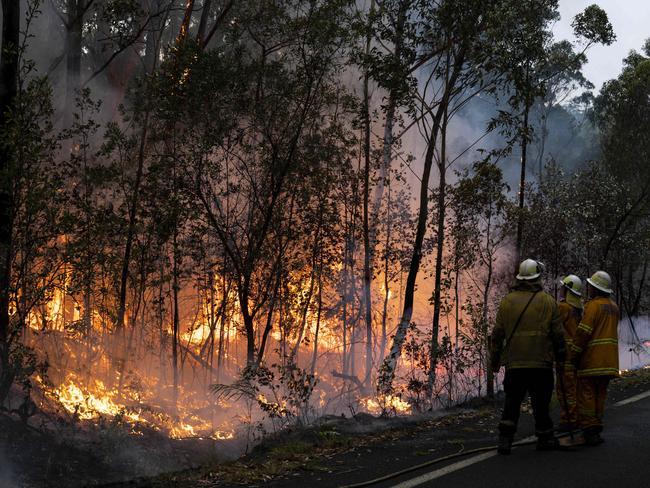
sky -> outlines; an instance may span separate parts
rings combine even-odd
[[[618,76],[622,67],[622,60],[633,48],[639,52],[646,38],[650,38],[650,2],[646,0],[559,0],[561,19],[554,27],[554,33],[558,40],[565,39],[574,40],[572,33],[571,22],[574,16],[588,6],[595,3],[606,11],[613,26],[617,39],[611,46],[595,46],[590,49],[587,54],[589,61],[582,71],[585,75],[595,86],[595,91],[598,91],[604,82]]]

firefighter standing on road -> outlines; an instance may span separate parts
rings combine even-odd
[[[560,317],[562,321],[567,349],[571,347],[575,335],[583,314],[583,303],[581,298],[582,282],[576,275],[568,275],[561,280],[560,299],[558,306]],[[577,427],[577,411],[576,407],[577,395],[577,380],[576,369],[570,362],[566,362],[563,369],[557,369],[556,394],[560,404],[560,431],[571,431]]]
[[[578,425],[583,430],[586,445],[596,445],[603,442],[600,433],[603,428],[603,415],[608,383],[611,379],[619,376],[618,349],[618,335],[619,309],[610,296],[612,292],[610,275],[603,271],[598,271],[587,279],[590,299],[585,306],[584,315],[577,329],[570,351],[572,364],[577,368],[578,386],[577,408],[578,412]]]
[[[540,277],[543,270],[542,264],[529,258],[520,264],[517,282],[512,291],[500,303],[491,340],[491,356],[493,371],[498,371],[501,364],[505,366],[504,388],[506,396],[502,417],[499,426],[499,442],[498,453],[509,454],[519,418],[521,404],[525,397],[526,393],[530,394],[538,440],[537,447],[539,451],[558,448],[558,443],[553,434],[553,424],[549,414],[549,407],[554,385],[553,362],[564,363],[565,343],[562,325],[555,299],[543,290]]]

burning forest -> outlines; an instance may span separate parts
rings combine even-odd
[[[551,27],[558,17],[558,1],[366,1],[23,0],[3,3],[1,134],[0,414],[4,419],[94,452],[100,461],[119,465],[124,477],[152,474],[240,456],[269,434],[312,424],[325,415],[407,416],[461,404],[476,396],[494,396],[501,380],[490,369],[487,347],[498,301],[512,282],[514,263],[528,255],[547,263],[547,288],[556,294],[560,277],[571,271],[586,276],[602,265],[613,271],[619,306],[632,321],[647,314],[649,168],[645,165],[650,111],[630,113],[630,106],[648,106],[648,46],[626,58],[624,72],[594,95],[581,71],[591,47],[611,44],[615,37],[605,12],[594,4],[573,18],[574,42],[554,39]],[[170,449],[186,453],[168,460]]]

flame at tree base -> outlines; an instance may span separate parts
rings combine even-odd
[[[210,422],[180,407],[177,415],[172,416],[159,409],[152,408],[140,401],[132,399],[128,404],[119,400],[120,396],[117,388],[107,388],[103,381],[94,379],[91,386],[84,385],[74,373],[68,373],[62,383],[54,387],[48,386],[39,375],[36,379],[46,398],[58,404],[77,421],[87,422],[94,425],[104,417],[130,426],[129,434],[143,435],[143,429],[149,429],[164,433],[173,439],[197,438],[201,439],[228,440],[235,438],[235,432],[227,425],[222,425],[215,429]]]
[[[388,412],[394,412],[398,414],[406,415],[412,413],[412,405],[397,395],[388,395],[377,398],[372,398],[372,397],[363,399],[361,403],[371,414],[378,415]]]

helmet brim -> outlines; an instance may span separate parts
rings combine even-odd
[[[590,285],[599,290],[609,294],[613,293],[613,290],[609,288],[604,287],[595,283],[591,278],[587,278],[587,281]]]
[[[559,284],[568,290],[568,291],[577,296],[580,297],[582,296],[582,293],[572,289],[565,283],[561,280],[559,280]]]
[[[531,275],[526,275],[518,274],[516,275],[516,279],[524,281],[529,281],[538,278],[541,274],[541,272]]]

